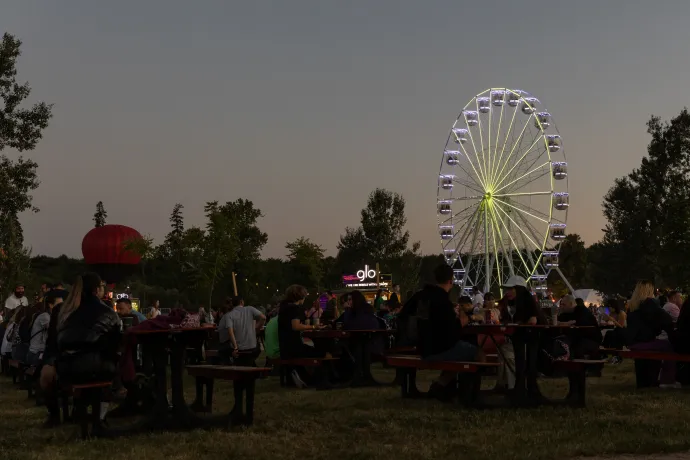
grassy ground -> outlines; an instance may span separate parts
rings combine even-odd
[[[336,458],[341,459],[418,459],[422,458],[503,459],[548,459],[626,453],[676,452],[690,450],[690,395],[687,391],[635,390],[631,362],[617,367],[607,366],[602,379],[589,379],[587,409],[547,408],[531,410],[503,410],[471,411],[427,400],[403,401],[396,388],[383,388],[323,391],[281,389],[276,378],[261,381],[258,386],[254,428],[235,432],[211,431],[146,434],[123,439],[82,442],[65,442],[75,428],[70,426],[48,431],[38,428],[46,413],[26,399],[26,393],[15,389],[7,378],[0,376],[0,460],[25,459],[48,460],[99,458],[111,460],[139,459],[168,460],[205,458],[286,459]],[[217,386],[216,410],[228,412],[232,403],[231,385],[221,381]],[[566,381],[541,380],[542,391],[549,396],[564,396]],[[185,385],[191,402],[193,386]]]

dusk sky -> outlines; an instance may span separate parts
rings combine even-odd
[[[537,96],[555,117],[569,163],[570,210],[567,229],[581,234],[588,245],[599,240],[604,223],[600,202],[613,181],[638,165],[648,143],[645,123],[653,113],[669,120],[687,105],[690,76],[690,1],[686,0],[584,0],[518,1],[402,0],[334,1],[122,0],[118,2],[1,0],[0,32],[8,31],[23,41],[19,78],[32,84],[32,98],[54,103],[54,117],[37,149],[27,154],[38,162],[41,184],[34,196],[41,213],[22,215],[26,242],[36,254],[81,256],[81,239],[90,228],[97,201],[104,201],[109,222],[129,225],[161,242],[169,227],[168,216],[177,201],[185,206],[186,225],[203,225],[203,203],[248,198],[265,213],[259,225],[269,235],[264,256],[284,257],[286,241],[304,236],[323,246],[331,256],[345,226],[356,226],[368,194],[378,186],[403,194],[407,202],[408,226],[412,240],[421,240],[423,253],[440,253],[436,216],[436,183],[447,133],[462,107],[476,94],[490,87],[521,88]],[[12,159],[19,153],[5,150]]]

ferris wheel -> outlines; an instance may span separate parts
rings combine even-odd
[[[550,114],[536,97],[522,90],[491,87],[470,100],[453,124],[445,146],[438,179],[437,200],[438,226],[444,255],[448,264],[454,267],[455,282],[465,290],[475,285],[487,292],[500,289],[509,277],[517,275],[527,279],[535,290],[545,290],[548,273],[558,267],[558,253],[560,242],[566,237],[566,225],[569,203],[567,165],[561,137]]]

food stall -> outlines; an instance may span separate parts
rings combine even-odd
[[[365,297],[367,301],[373,305],[376,294],[379,289],[383,290],[383,299],[387,300],[391,292],[393,283],[391,274],[382,274],[368,265],[353,274],[345,274],[342,276],[343,288],[333,292],[338,295],[355,290],[360,291]]]

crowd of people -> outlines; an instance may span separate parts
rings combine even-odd
[[[371,375],[354,375],[359,371],[353,364],[358,357],[380,354],[389,346],[414,346],[423,359],[445,361],[482,361],[486,360],[487,343],[476,335],[463,333],[463,328],[475,323],[541,325],[552,324],[522,277],[513,276],[506,282],[500,299],[476,289],[453,302],[450,294],[454,284],[452,267],[441,265],[434,271],[435,281],[415,293],[407,293],[403,305],[398,287],[387,300],[380,291],[371,303],[357,290],[336,296],[328,291],[325,307],[317,302],[309,306],[304,304],[308,294],[304,286],[290,285],[279,305],[267,310],[246,305],[242,296],[234,296],[216,311],[199,308],[195,324],[217,326],[218,352],[221,362],[254,367],[262,349],[258,334],[264,325],[263,348],[267,357],[289,359],[340,356],[331,378],[372,380]],[[49,411],[48,426],[59,422],[55,385],[58,378],[64,382],[113,381],[116,391],[123,388],[122,340],[123,318],[131,318],[139,325],[162,320],[159,303],[155,302],[147,316],[133,309],[129,298],[117,299],[115,306],[104,300],[105,284],[97,274],[89,273],[77,278],[69,293],[61,285],[43,286],[41,296],[35,304],[29,305],[22,285],[5,301],[4,318],[0,323],[1,352],[3,357],[22,362],[39,370],[42,397]],[[690,308],[678,290],[657,295],[652,282],[639,282],[627,303],[613,297],[606,302],[605,311],[587,307],[582,300],[567,295],[560,299],[556,321],[561,325],[588,326],[564,337],[546,336],[540,344],[546,358],[554,359],[555,341],[570,358],[598,357],[603,348],[690,353]],[[493,337],[500,361],[497,387],[508,390],[515,386],[515,351],[509,338]],[[327,327],[350,331],[391,330],[396,334],[373,335],[365,343],[304,338],[302,333]],[[690,381],[690,373],[677,369],[675,362],[663,362],[651,379],[659,378],[661,388],[675,388]],[[442,372],[433,384],[429,394],[441,400],[451,398],[454,391],[454,373]],[[290,375],[293,384],[302,387],[324,377],[296,367]]]

